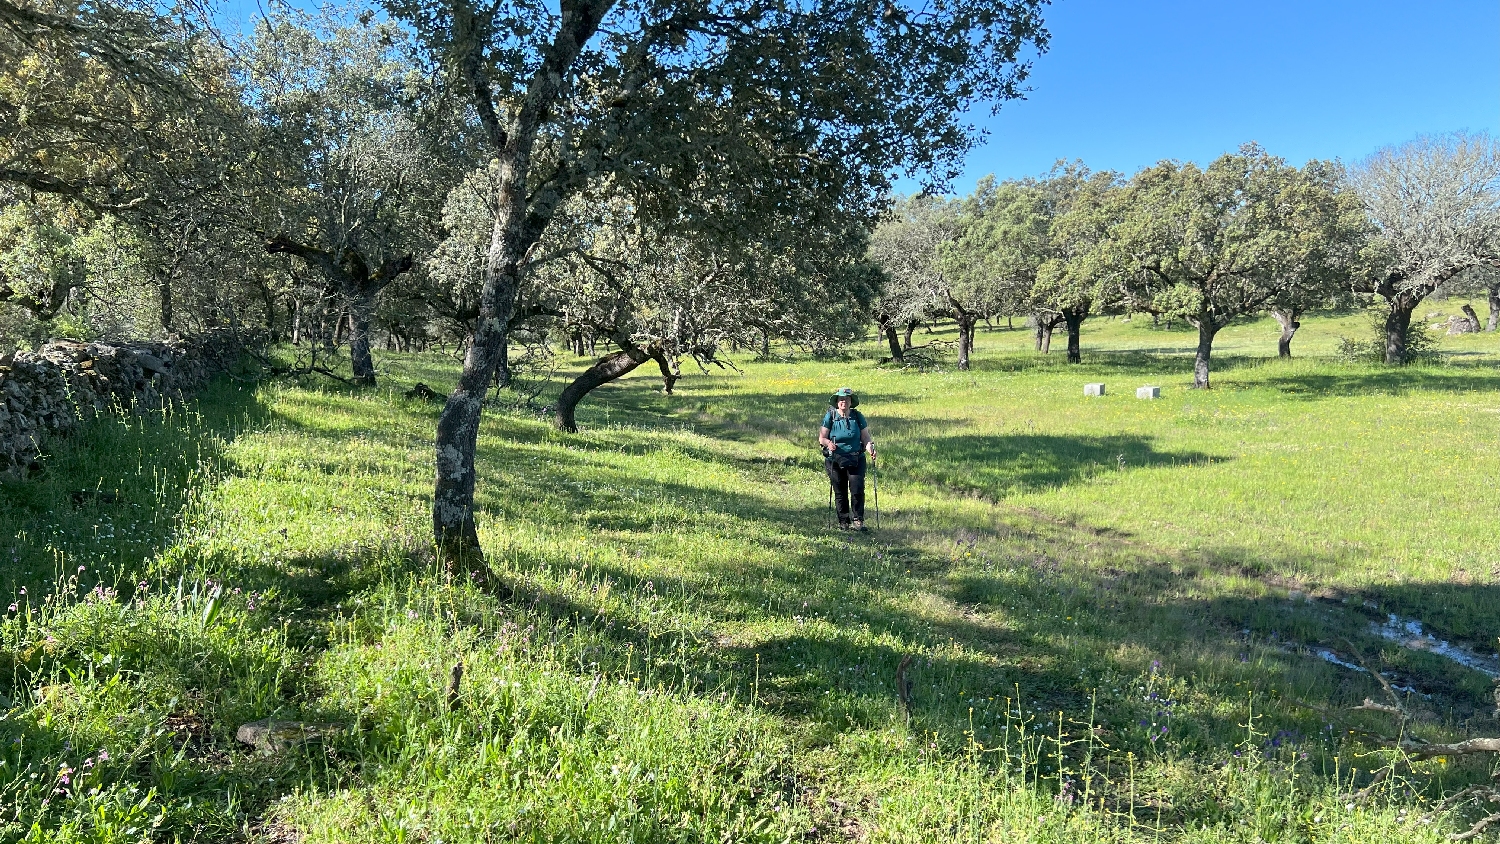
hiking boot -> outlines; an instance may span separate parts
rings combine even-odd
[[[851,530],[851,524],[850,520],[840,519],[837,526],[839,530]]]
[[[848,527],[852,530],[861,532],[865,530],[863,519],[853,519],[850,523]]]

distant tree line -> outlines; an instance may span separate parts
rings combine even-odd
[[[1336,162],[1312,161],[1298,169],[1251,143],[1204,166],[1166,161],[1125,178],[1118,173],[1093,173],[1080,162],[1061,163],[1044,177],[998,182],[984,178],[967,197],[953,199],[925,194],[901,198],[873,233],[868,256],[886,275],[873,315],[896,361],[911,353],[913,329],[950,319],[958,328],[957,367],[968,369],[976,324],[995,318],[1024,318],[1036,333],[1037,350],[1047,352],[1055,329],[1066,330],[1068,361],[1080,362],[1079,328],[1090,315],[1147,313],[1155,320],[1184,320],[1198,330],[1193,384],[1208,388],[1214,337],[1235,320],[1268,313],[1281,325],[1278,353],[1287,357],[1302,316],[1314,309],[1365,300],[1384,304],[1384,360],[1392,365],[1406,362],[1413,313],[1422,300],[1439,290],[1485,293],[1490,304],[1489,330],[1495,330],[1500,303],[1500,150],[1488,136],[1451,133],[1383,149],[1350,170]]]

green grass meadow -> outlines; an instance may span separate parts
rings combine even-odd
[[[842,359],[740,360],[741,372],[688,373],[669,397],[646,369],[587,398],[576,436],[556,433],[537,409],[496,403],[480,435],[480,533],[491,565],[514,591],[507,599],[446,578],[429,545],[432,437],[440,405],[401,397],[418,380],[446,393],[459,369],[451,354],[380,355],[381,387],[357,392],[330,381],[218,382],[191,405],[144,417],[99,419],[85,435],[53,445],[44,472],[0,489],[0,841],[529,842],[1439,842],[1496,808],[1443,798],[1492,776],[1487,757],[1408,759],[1386,746],[1401,736],[1439,742],[1500,733],[1491,677],[1374,632],[1393,613],[1491,658],[1500,629],[1500,564],[1490,526],[1500,508],[1500,334],[1443,337],[1439,361],[1398,369],[1335,360],[1339,338],[1367,334],[1365,314],[1308,317],[1287,361],[1274,358],[1277,331],[1270,319],[1234,326],[1219,335],[1211,391],[1190,391],[1193,331],[1101,317],[1084,324],[1082,365],[1033,351],[1028,330],[981,329],[972,372],[892,370],[873,339]],[[879,529],[861,535],[832,531],[815,427],[832,390],[856,386],[878,446]],[[236,726],[266,716],[319,724],[318,738],[271,754],[235,742]],[[1401,735],[1391,715],[1350,707],[1390,698],[1365,667],[1384,673],[1414,716]],[[1160,400],[1136,400],[1135,387],[1160,385]],[[1088,381],[1106,382],[1105,397],[1083,396]]]

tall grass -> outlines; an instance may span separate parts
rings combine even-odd
[[[1494,474],[1493,338],[1452,337],[1446,365],[1394,370],[1315,359],[1269,360],[1276,334],[1253,323],[1224,332],[1213,392],[1188,392],[1191,336],[1135,320],[1086,323],[1083,366],[1032,354],[1026,332],[983,331],[973,373],[882,370],[875,345],[845,361],[745,361],[742,375],[690,376],[667,398],[644,376],[600,390],[580,410],[583,434],[560,435],[528,408],[495,409],[483,423],[479,471],[482,538],[492,564],[515,593],[507,600],[446,579],[426,544],[434,406],[400,397],[410,383],[451,384],[457,364],[443,355],[385,357],[382,387],[358,392],[315,381],[215,388],[191,408],[98,422],[86,436],[56,446],[42,475],[0,489],[0,599],[17,601],[0,625],[0,839],[34,841],[247,840],[366,841],[1438,841],[1484,813],[1472,805],[1432,812],[1434,799],[1489,776],[1482,760],[1410,762],[1384,748],[1392,719],[1348,707],[1384,693],[1370,675],[1319,659],[1319,649],[1387,674],[1410,694],[1414,735],[1436,740],[1492,730],[1489,678],[1376,637],[1369,623],[1398,611],[1453,639],[1487,647],[1498,626],[1484,525],[1500,494],[1477,480]],[[880,448],[881,531],[861,536],[826,531],[826,494],[810,431],[834,386],[859,387]],[[321,725],[317,739],[268,755],[234,741],[237,725],[267,716]],[[1310,319],[1293,348],[1329,352],[1354,316]],[[1137,382],[1163,386],[1163,400],[1135,401]],[[1110,395],[1085,400],[1083,381],[1107,381]]]

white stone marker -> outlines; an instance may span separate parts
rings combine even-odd
[[[1105,383],[1086,383],[1084,386],[1084,396],[1101,396],[1105,395]]]
[[[1156,399],[1160,397],[1160,388],[1156,386],[1145,386],[1137,388],[1136,395],[1137,399]]]

